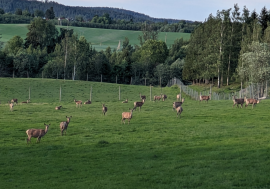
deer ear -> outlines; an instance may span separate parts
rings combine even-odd
[[[67,116],[66,117],[67,119]]]
[[[45,122],[44,125],[46,125]]]
[[[49,126],[51,125],[50,123]]]
[[[72,117],[71,115],[70,118]]]

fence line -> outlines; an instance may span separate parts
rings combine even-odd
[[[232,100],[233,95],[237,97],[235,98],[241,98],[248,97],[246,98],[264,99],[267,97],[268,91],[268,85],[267,87],[268,82],[262,83],[251,84],[246,88],[236,92],[237,91],[230,93],[220,93],[212,92],[211,88],[211,84],[209,90],[199,91],[201,92],[196,91],[184,84],[181,80],[177,78],[170,79],[167,85],[169,87],[173,85],[178,85],[178,86],[181,90],[183,92],[190,97],[195,100],[199,100],[200,95],[205,96],[203,95],[208,96],[211,92],[211,100]]]

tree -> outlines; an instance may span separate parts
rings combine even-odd
[[[16,15],[22,15],[22,9],[17,9],[15,12]]]
[[[142,37],[140,34],[138,38],[140,42],[141,46],[148,40],[157,40],[158,38],[158,33],[159,33],[155,27],[153,26],[155,25],[149,24],[149,25],[145,22],[146,23],[142,24],[141,28],[143,35],[142,33]]]
[[[48,19],[54,19],[55,18],[55,14],[53,8],[54,7],[50,7],[50,9],[47,9],[45,13],[45,17]]]
[[[258,19],[261,25],[262,29],[262,34],[264,34],[264,32],[267,27],[267,22],[269,22],[270,20],[270,15],[267,10],[265,6],[264,6],[261,11],[260,16],[259,14],[259,19]]]
[[[35,17],[39,17],[43,18],[45,15],[43,11],[39,10],[35,10],[34,15]]]
[[[19,36],[14,36],[13,38],[8,41],[5,47],[5,50],[4,51],[8,54],[13,55],[11,56],[16,56],[16,54],[17,54],[19,50],[23,48],[23,39]]]
[[[31,16],[31,14],[28,10],[24,10],[22,13],[23,16]]]
[[[5,11],[4,10],[0,8],[0,14],[5,14]]]

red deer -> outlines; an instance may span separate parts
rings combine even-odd
[[[13,111],[14,104],[13,103],[9,101],[10,112],[11,111]]]
[[[146,100],[146,96],[145,95],[141,95],[141,92],[140,95],[141,100]]]
[[[181,99],[180,98],[181,94],[177,94],[177,101]]]
[[[250,104],[252,104],[252,110],[254,106],[254,105],[258,104],[260,101],[261,100],[251,99],[253,98],[247,99],[245,96],[244,100],[246,104],[245,107],[246,107]]]
[[[144,98],[142,102],[134,102],[134,106],[133,110],[136,110],[137,107],[139,107],[139,110],[140,112],[141,108],[145,101],[145,100]]]
[[[82,101],[81,100],[77,101],[75,98],[74,101],[76,103],[76,107],[81,107],[82,105]]]
[[[204,96],[200,95],[200,102],[204,100],[208,103],[208,99],[209,101],[211,97],[211,93],[210,92],[209,96]]]
[[[128,103],[128,99],[124,100],[126,101],[122,101],[122,103]]]
[[[104,103],[102,106],[102,111],[104,115],[104,117],[106,113],[108,109],[107,110],[107,106],[106,108]]]
[[[84,104],[91,104],[91,101],[90,100],[86,100],[88,101],[84,102]]]
[[[121,125],[123,121],[124,123],[125,125],[125,119],[128,119],[128,125],[130,122],[131,117],[132,119],[133,109],[128,109],[131,111],[129,112],[123,112],[122,115]]]
[[[18,103],[18,99],[14,98],[10,101],[13,103],[17,103],[16,104]]]
[[[66,134],[66,133],[68,126],[70,122],[70,120],[72,117],[73,116],[67,117],[66,115],[67,121],[63,122],[60,123],[61,136],[62,135],[63,137],[63,133],[65,130],[65,136]]]
[[[180,119],[181,117],[181,113],[183,112],[183,108],[180,106],[176,108],[177,114],[177,118],[179,114]]]
[[[174,110],[183,104],[184,100],[184,99],[183,97],[182,102],[173,102],[173,110]]]
[[[61,105],[56,107],[55,106],[55,110],[59,110],[63,107]]]
[[[239,103],[240,105],[241,103],[241,108],[242,108],[244,103],[244,99],[235,99],[235,96],[233,96],[233,103],[234,101],[233,107],[234,107],[236,103],[238,108]]]
[[[162,98],[164,102],[166,98],[167,100],[167,95],[163,94],[165,95],[162,95]]]
[[[162,96],[154,96],[154,100],[156,103],[156,100],[160,101],[161,97]]]
[[[29,103],[30,102],[29,98],[27,101],[20,102],[23,103]]]
[[[48,129],[50,125],[51,124],[47,125],[44,123],[45,127],[46,125],[45,130],[41,129],[28,129],[26,132],[27,136],[28,134],[27,143],[30,142],[31,142],[31,137],[37,138],[37,142],[40,142],[42,136],[43,137],[48,131]]]

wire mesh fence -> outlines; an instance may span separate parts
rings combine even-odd
[[[178,85],[181,91],[195,100],[199,100],[200,99],[200,95],[205,96],[209,96],[210,94],[210,99],[213,100],[232,100],[233,96],[237,98],[242,98],[247,97],[245,98],[263,99],[267,98],[268,90],[268,83],[267,81],[263,83],[253,83],[244,89],[230,93],[223,93],[225,92],[220,93],[212,92],[211,86],[210,84],[209,90],[200,91],[200,92],[197,91],[184,84],[181,80],[177,78],[170,79],[167,85],[169,87],[173,85]]]

